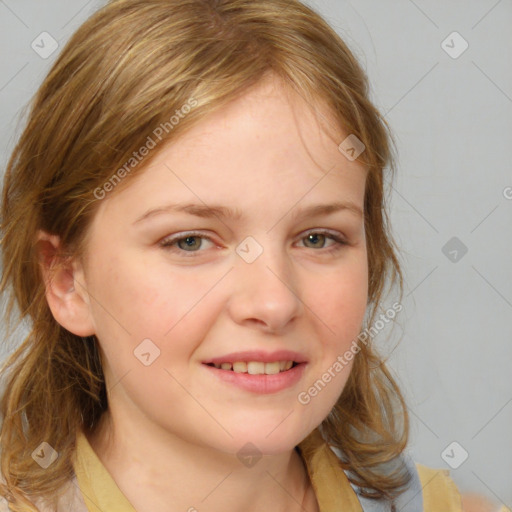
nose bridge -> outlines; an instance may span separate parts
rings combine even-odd
[[[289,256],[284,246],[271,237],[266,237],[262,244],[250,236],[237,247],[238,255],[236,259],[234,274],[235,283],[230,303],[230,311],[235,321],[239,323],[253,323],[264,324],[270,330],[279,330],[300,313],[302,303],[299,296],[299,284]]]

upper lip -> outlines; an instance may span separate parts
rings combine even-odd
[[[292,361],[298,363],[307,362],[307,359],[299,353],[287,350],[280,350],[272,352],[268,352],[257,350],[253,350],[251,351],[247,351],[235,352],[203,361],[203,364],[211,364],[209,363],[217,364],[239,362],[249,362],[253,361],[258,362],[264,362],[266,363],[280,361]]]

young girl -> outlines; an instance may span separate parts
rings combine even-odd
[[[5,365],[1,436],[2,510],[95,512],[258,511],[462,511],[462,499],[447,471],[431,469],[411,461],[405,451],[408,438],[408,411],[398,387],[371,343],[376,322],[389,321],[402,309],[399,299],[388,307],[382,303],[388,287],[403,281],[387,225],[384,192],[385,169],[392,169],[390,138],[384,121],[369,100],[367,78],[345,44],[315,12],[294,0],[113,0],[87,21],[70,40],[37,93],[25,130],[7,166],[2,203],[3,291],[12,288],[7,319],[15,306],[31,321],[31,332]]]

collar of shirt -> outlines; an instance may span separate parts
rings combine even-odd
[[[298,450],[304,461],[310,477],[321,512],[333,512],[338,511],[341,503],[345,512],[362,512],[362,507],[343,470],[339,465],[339,461],[322,437],[319,431],[315,428],[298,446]],[[74,463],[74,468],[78,484],[88,511],[93,512],[112,510],[127,512],[137,512],[121,491],[92,448],[83,432],[79,431],[77,436],[76,457]]]

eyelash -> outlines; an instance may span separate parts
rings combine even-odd
[[[180,241],[190,237],[194,237],[204,239],[214,243],[211,238],[200,233],[192,231],[193,232],[186,232],[177,236],[168,237],[160,242],[160,246],[171,252],[177,252],[186,257],[192,257],[196,254],[203,252],[202,250],[192,251],[187,251],[173,246]],[[350,245],[346,241],[339,236],[329,231],[323,230],[314,230],[306,233],[301,239],[302,240],[311,235],[323,235],[335,242],[326,250],[321,250],[325,248],[313,249],[314,250],[321,251],[325,254],[333,254],[339,251],[345,246]]]

